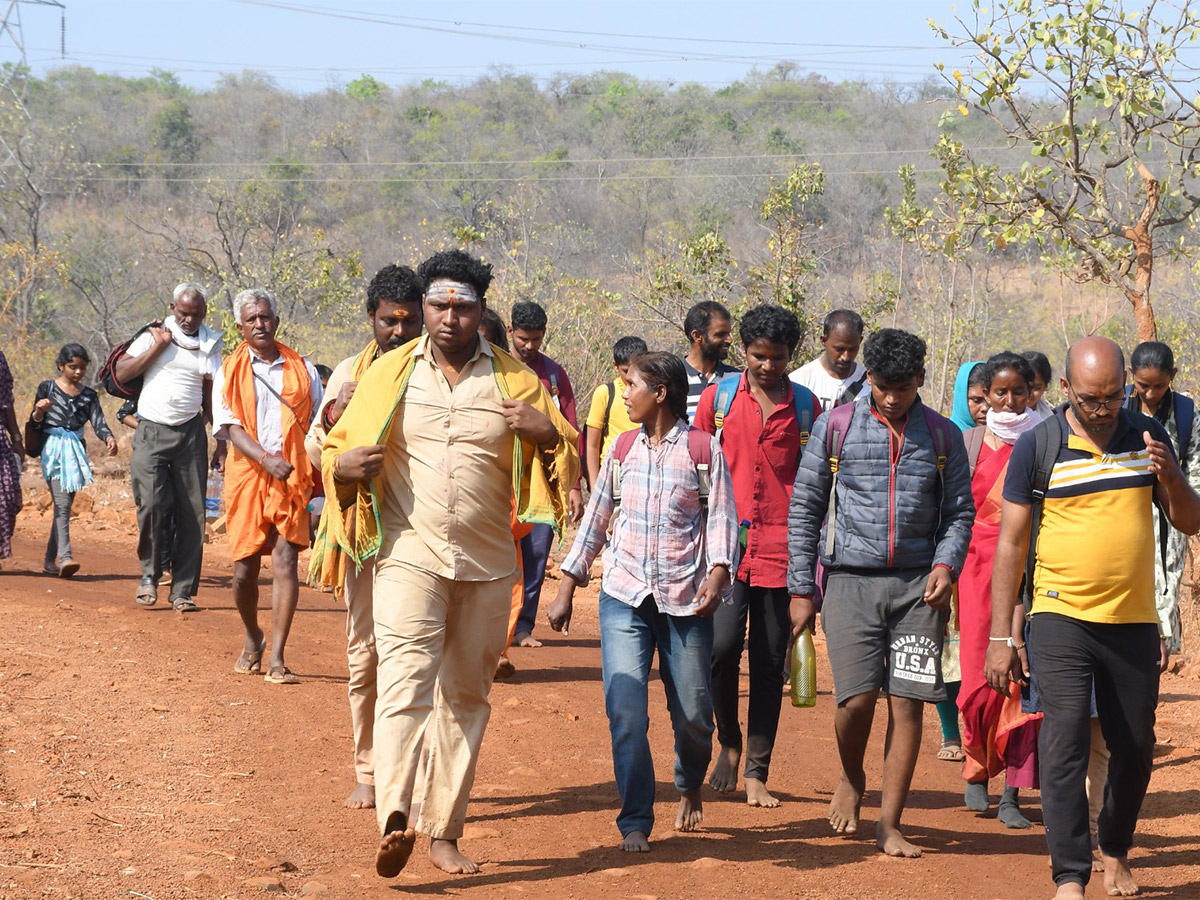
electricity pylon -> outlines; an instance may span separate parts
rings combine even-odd
[[[60,8],[61,22],[60,32],[61,52],[65,57],[65,4],[56,0],[0,0],[0,10],[4,10],[0,22],[0,60],[7,56],[15,56],[15,60],[3,62],[0,68],[0,114],[19,115],[30,118],[24,102],[28,71],[27,60],[19,9],[22,4]],[[4,170],[15,161],[15,150],[0,131],[0,179]]]

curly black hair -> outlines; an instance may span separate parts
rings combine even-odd
[[[518,301],[512,305],[510,317],[511,329],[529,332],[545,331],[547,325],[547,315],[544,308],[539,304],[533,301]]]
[[[426,290],[431,282],[441,279],[447,279],[471,285],[482,302],[492,279],[492,266],[458,249],[441,251],[422,262],[418,269],[418,274]]]
[[[411,267],[389,264],[378,271],[368,285],[366,309],[369,316],[374,316],[381,301],[385,300],[395,303],[409,303],[420,304],[424,290],[424,284]]]
[[[742,317],[739,328],[739,332],[743,347],[747,348],[756,340],[762,339],[772,343],[787,345],[789,355],[794,351],[801,337],[800,323],[794,313],[780,306],[772,304],[761,304],[750,309]]]
[[[883,328],[871,334],[864,344],[862,353],[864,365],[876,383],[893,384],[919,376],[925,371],[926,342],[918,336],[899,329]]]
[[[1002,351],[990,357],[984,365],[983,382],[984,387],[989,390],[993,380],[1001,371],[1012,371],[1032,387],[1035,377],[1034,369],[1029,360],[1022,355],[1011,351]]]

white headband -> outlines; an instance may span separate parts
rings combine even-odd
[[[452,300],[457,299],[472,303],[479,303],[480,299],[474,287],[468,284],[450,280],[440,279],[429,286],[426,292],[426,300]]]

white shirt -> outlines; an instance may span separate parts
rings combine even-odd
[[[203,400],[203,385],[205,378],[211,378],[221,370],[221,347],[220,334],[201,326],[201,340],[199,349],[186,349],[173,342],[163,349],[153,360],[143,374],[143,386],[138,402],[138,415],[146,420],[168,426],[179,426],[189,421],[201,412]],[[147,352],[153,344],[153,337],[147,332],[136,338],[126,352],[129,357],[136,358]]]
[[[792,381],[809,389],[819,400],[822,410],[826,412],[832,409],[847,386],[856,382],[865,375],[865,367],[857,362],[851,375],[844,379],[840,379],[830,374],[822,363],[821,358],[817,358],[794,371],[789,376]],[[864,396],[870,392],[870,387],[864,379],[862,388],[853,399]]]
[[[258,356],[251,348],[250,354],[252,373],[258,377],[254,378],[257,441],[266,452],[274,454],[282,451],[284,410],[280,400],[262,383],[263,378],[280,394],[283,390],[284,359],[281,354],[271,363]],[[245,426],[243,422],[233,415],[224,399],[224,369],[218,369],[213,381],[213,435],[219,439],[227,439],[229,425]],[[312,364],[306,359],[305,364],[310,380],[310,394],[314,416],[319,407],[323,394],[320,378]],[[300,421],[299,426],[304,427],[310,423]],[[290,424],[292,417],[289,411],[288,418]]]

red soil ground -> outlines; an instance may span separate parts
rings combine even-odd
[[[547,897],[714,898],[720,897],[1019,898],[1052,895],[1041,827],[1008,833],[993,817],[963,810],[958,767],[934,760],[939,737],[932,708],[906,820],[909,835],[928,852],[919,860],[887,860],[874,851],[884,709],[869,754],[869,787],[860,836],[832,837],[824,816],[838,772],[827,667],[819,675],[822,692],[815,710],[784,709],[770,785],[785,803],[776,810],[749,809],[737,795],[706,793],[704,829],[688,836],[671,832],[677,798],[671,786],[671,736],[660,684],[653,680],[651,737],[660,789],[652,853],[634,856],[617,852],[616,799],[601,688],[594,592],[580,592],[570,640],[539,629],[544,648],[513,650],[518,677],[496,685],[463,848],[484,866],[475,877],[447,877],[428,862],[423,838],[407,871],[390,883],[374,875],[375,817],[341,805],[353,784],[344,651],[344,613],[332,596],[304,588],[286,658],[303,683],[287,688],[231,673],[242,639],[230,592],[230,564],[221,541],[208,546],[198,614],[186,616],[133,604],[137,568],[127,485],[106,478],[89,491],[72,531],[81,573],[70,582],[38,574],[49,517],[33,504],[19,522],[14,558],[0,563],[0,898],[256,898],[271,892],[331,898],[378,898],[401,894],[519,898]],[[1147,897],[1200,897],[1200,684],[1190,666],[1163,679],[1156,769],[1132,860]],[[1027,799],[1030,816],[1041,821],[1036,795]],[[548,580],[545,603],[558,585]]]

